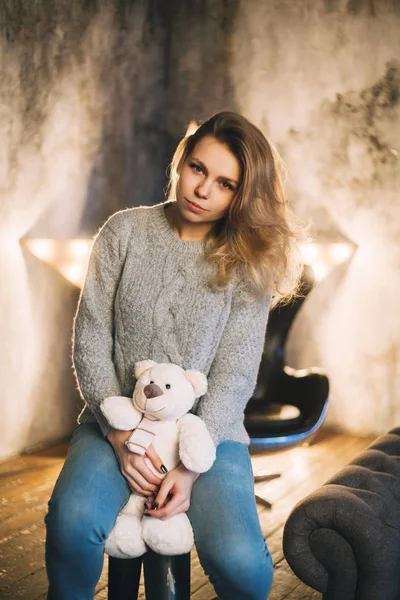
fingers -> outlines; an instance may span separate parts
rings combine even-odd
[[[176,489],[174,480],[167,477],[162,483],[153,503],[147,503],[148,508],[146,512],[147,515],[153,517],[163,520],[180,513],[188,511],[190,504],[187,492]]]
[[[132,490],[141,495],[148,496],[156,495],[159,489],[162,480],[151,471],[146,464],[144,456],[136,455],[129,453],[128,460],[124,460],[121,469],[122,474],[128,482],[129,485]]]
[[[163,480],[161,485],[156,495],[154,503],[157,503],[158,509],[162,509],[165,505],[167,501],[169,495],[173,496],[177,493],[172,492],[175,482],[167,477],[167,478]]]
[[[155,496],[155,498],[145,504],[145,510],[147,515],[153,516],[154,513],[160,509],[162,509],[169,498],[171,488],[173,487],[173,482],[169,483],[168,476],[162,483],[158,492]]]
[[[141,477],[147,481],[150,485],[157,486],[157,490],[162,482],[162,479],[153,473],[146,464],[145,458],[141,456],[137,456],[134,462],[131,460],[131,464],[135,470],[139,473]]]
[[[162,479],[153,472],[146,463],[148,459],[144,456],[132,453],[128,451],[127,452],[124,457],[123,464],[124,470],[123,475],[127,474],[131,476],[136,480],[137,484],[143,487],[146,485],[146,489],[153,491],[157,491],[161,483]]]
[[[115,430],[112,437],[114,443],[111,442],[122,474],[127,481],[131,490],[141,495],[150,497],[157,493],[162,479],[155,474],[146,464],[147,458],[129,451],[124,442],[128,432],[122,432]]]
[[[150,483],[135,469],[130,469],[122,472],[123,476],[126,478],[131,488],[143,495],[149,496],[154,495],[158,492],[159,486]]]
[[[168,471],[161,459],[154,449],[153,445],[150,445],[147,449],[145,454],[149,459],[156,470],[165,475]]]
[[[127,479],[129,487],[130,487],[131,491],[137,493],[137,494],[142,496],[151,500],[154,497],[155,493],[149,490],[144,489],[138,485],[134,482],[136,481]]]
[[[148,516],[157,518],[161,520],[165,520],[173,516],[188,510],[190,504],[185,494],[181,493],[177,493],[162,508],[156,509],[149,509],[145,512]],[[155,501],[157,504],[157,496]]]
[[[129,473],[121,469],[122,474],[126,480],[129,486],[132,491],[144,496],[150,496],[148,497],[155,496],[158,490],[152,490],[148,489],[148,484],[142,478],[142,486],[136,478],[134,473]]]

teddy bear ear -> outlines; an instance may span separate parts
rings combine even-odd
[[[158,364],[157,363],[151,360],[144,360],[136,363],[135,364],[135,376],[137,380],[145,371],[151,369],[154,365]]]
[[[207,390],[207,380],[206,376],[202,373],[198,371],[194,370],[188,370],[184,372],[186,378],[192,385],[195,393],[195,397],[197,398],[205,394]]]

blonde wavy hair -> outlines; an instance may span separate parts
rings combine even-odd
[[[233,112],[219,112],[200,125],[196,131],[181,140],[172,158],[167,198],[175,202],[178,181],[183,165],[193,152],[198,142],[205,136],[212,136],[227,146],[239,162],[241,173],[239,185],[226,216],[215,223],[207,236],[205,250],[206,257],[214,267],[211,272],[209,284],[215,289],[224,290],[237,277],[248,282],[250,291],[249,298],[254,299],[271,295],[273,305],[288,300],[297,292],[301,271],[297,243],[303,236],[303,229],[297,221],[285,198],[282,183],[282,162],[277,152],[259,129],[241,115]]]

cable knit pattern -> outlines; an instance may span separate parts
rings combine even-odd
[[[204,242],[180,240],[171,230],[164,211],[169,201],[150,207],[138,207],[117,212],[109,218],[95,239],[84,286],[82,290],[74,323],[73,358],[78,386],[85,405],[79,419],[80,424],[97,419],[105,436],[108,425],[98,406],[104,398],[114,395],[131,396],[135,385],[134,364],[143,359],[180,364],[182,368],[199,370],[208,377],[208,392],[195,403],[193,412],[204,420],[215,443],[230,439],[248,444],[249,440],[243,424],[243,411],[254,390],[263,348],[270,298],[246,302],[244,283],[235,282],[225,291],[214,291],[207,284],[209,267],[204,258]]]

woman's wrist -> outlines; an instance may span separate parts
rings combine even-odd
[[[194,482],[199,478],[200,474],[201,473],[197,473],[186,468],[182,462],[177,468],[179,468],[182,472],[183,473],[191,476]]]
[[[114,428],[110,427],[106,435],[106,437],[112,446],[114,447],[115,444],[121,445],[125,444],[125,442],[130,436],[132,432],[133,431],[118,430]]]

